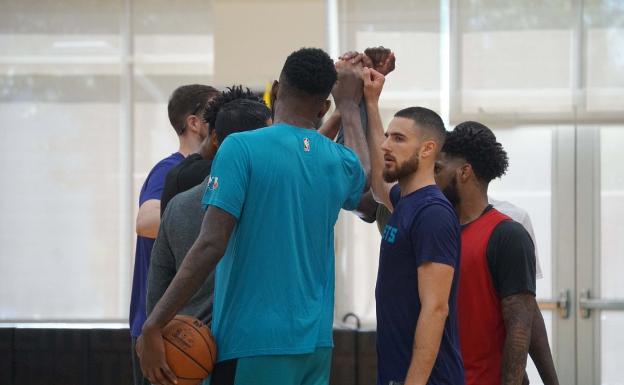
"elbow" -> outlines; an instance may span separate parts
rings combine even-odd
[[[153,223],[155,221],[149,221],[148,219],[144,218],[139,214],[136,221],[136,232],[138,236],[150,238],[155,239],[158,232],[159,222]]]
[[[136,220],[136,232],[138,236],[147,237],[149,234],[149,228],[145,220],[140,216],[138,216]]]
[[[447,302],[436,302],[438,303],[431,304],[423,307],[421,311],[429,315],[430,317],[444,321],[445,321],[449,314],[449,307]]]

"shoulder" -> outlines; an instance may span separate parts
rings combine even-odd
[[[500,201],[492,198],[488,198],[490,204],[498,211],[508,216],[515,221],[523,223],[527,219],[528,215],[527,211],[507,201]]]
[[[154,170],[162,168],[166,168],[168,169],[173,167],[183,161],[185,158],[182,154],[178,153],[174,153],[156,163],[152,170]]]
[[[513,220],[504,220],[499,223],[493,230],[491,239],[494,241],[505,242],[511,242],[515,243],[520,242],[528,242],[533,243],[529,234],[522,224]]]
[[[162,221],[170,220],[174,220],[179,217],[186,219],[190,210],[201,209],[201,201],[204,191],[206,188],[206,182],[203,183],[183,192],[175,195],[168,203],[163,216]]]
[[[419,226],[433,231],[437,231],[443,228],[449,228],[454,230],[452,231],[459,231],[459,221],[455,212],[452,206],[440,191],[436,187],[428,191],[426,195],[421,198],[421,202],[416,212],[414,223]]]

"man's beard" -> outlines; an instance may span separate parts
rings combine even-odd
[[[447,199],[453,206],[454,207],[458,207],[458,206],[460,202],[460,198],[457,185],[457,177],[458,176],[454,175],[450,183],[444,188],[443,193]]]
[[[385,182],[390,183],[397,181],[410,175],[416,172],[418,168],[419,162],[418,156],[418,152],[415,152],[411,158],[399,165],[397,164],[394,170],[384,168],[382,175]]]

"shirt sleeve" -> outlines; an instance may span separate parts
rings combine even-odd
[[[520,293],[530,293],[535,295],[536,291],[535,249],[529,233],[520,223],[513,221],[503,221],[494,230],[487,245],[487,254],[488,264],[495,289],[501,298]]]
[[[432,262],[445,264],[454,268],[458,267],[460,248],[460,232],[458,219],[452,209],[439,204],[434,204],[425,207],[416,220],[413,222],[410,230],[413,250],[418,259],[417,264],[419,266],[426,262]]]
[[[218,207],[232,215],[237,219],[239,218],[245,202],[250,175],[250,165],[248,152],[236,137],[236,135],[232,135],[227,137],[221,145],[212,164],[211,174],[202,201],[204,208],[210,205]]]
[[[171,249],[167,235],[168,222],[168,215],[171,210],[166,210],[151,252],[150,265],[148,270],[147,289],[146,307],[147,315],[151,313],[156,304],[161,298],[176,274],[176,269],[175,258]],[[175,207],[170,207],[170,209],[175,209]]]
[[[348,210],[353,210],[357,208],[362,197],[365,183],[365,175],[357,155],[351,150],[341,145],[338,147],[342,153],[343,163],[343,168],[348,185],[347,190],[347,196],[342,206],[343,209]]]
[[[166,176],[171,169],[173,165],[166,162],[159,162],[152,170],[149,175],[145,183],[144,190],[141,194],[140,199],[139,205],[141,205],[145,202],[149,200],[160,200],[163,192]]]

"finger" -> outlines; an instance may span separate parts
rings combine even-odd
[[[342,60],[348,60],[352,58],[357,55],[358,55],[358,52],[356,51],[347,51],[347,52],[343,54],[343,55],[339,57]]]
[[[367,67],[364,67],[362,74],[363,83],[364,87],[369,87],[373,84],[373,80],[371,77],[371,69]]]
[[[351,64],[356,64],[360,63],[363,59],[363,54],[359,54],[350,59]]]
[[[152,376],[154,380],[153,384],[156,385],[169,385],[165,378],[165,377],[160,369],[161,368],[155,368],[153,372]]]
[[[363,65],[366,67],[371,67],[373,66],[373,62],[371,58],[369,56],[365,55],[363,55],[362,60]]]
[[[371,68],[369,69],[372,79],[375,80],[382,78],[382,79],[385,78],[384,75],[375,69],[373,68]]]
[[[177,384],[177,377],[170,369],[167,364],[165,364],[162,369],[163,372],[165,376],[171,383],[176,384]]]

